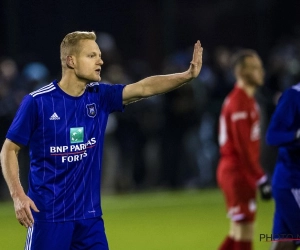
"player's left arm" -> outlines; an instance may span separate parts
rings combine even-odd
[[[264,172],[259,162],[259,143],[260,137],[259,128],[259,124],[258,120],[254,123],[250,115],[252,110],[247,107],[243,106],[236,102],[232,107],[229,120],[230,122],[230,129],[235,150],[239,158],[243,163],[243,167],[241,167],[241,171],[244,171],[245,176],[248,176],[252,181],[253,185],[256,185],[256,183],[260,178],[264,176]],[[238,119],[235,117],[241,117]]]
[[[127,85],[123,90],[123,104],[126,105],[133,102],[137,101],[141,99],[156,95],[165,93],[175,89],[181,86],[195,78],[199,75],[202,65],[202,57],[203,49],[199,40],[194,44],[194,50],[192,60],[189,67],[187,71],[180,73],[171,74],[167,75],[159,75],[148,77],[137,82],[132,84]]]
[[[243,164],[240,169],[253,186],[258,187],[260,192],[261,198],[264,200],[268,200],[272,198],[272,191],[270,183],[266,174],[265,174],[261,165],[259,162],[259,148],[254,146],[250,138],[252,127],[250,122],[247,119],[238,121],[233,124],[233,138],[236,146],[236,150],[238,153],[240,159],[242,160]]]

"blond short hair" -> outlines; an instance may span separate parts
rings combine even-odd
[[[60,48],[60,57],[63,68],[65,65],[66,57],[69,55],[76,53],[78,50],[78,45],[79,41],[87,39],[96,41],[96,36],[95,32],[79,31],[74,31],[76,32],[69,33],[65,36],[61,43]]]

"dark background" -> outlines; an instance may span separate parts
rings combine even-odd
[[[159,71],[163,57],[177,49],[184,48],[192,44],[199,38],[207,52],[211,51],[218,45],[250,47],[257,50],[263,58],[267,56],[271,47],[278,41],[300,37],[300,0],[168,0],[75,0],[71,1],[53,0],[0,0],[0,55],[12,56],[21,66],[30,60],[35,61],[43,61],[54,76],[60,73],[59,50],[60,42],[67,33],[77,30],[93,30],[97,32],[108,32],[115,38],[122,57],[126,59],[139,58],[147,60],[155,71]]]
[[[257,99],[261,109],[262,146],[261,151],[262,166],[271,177],[275,163],[277,150],[266,145],[264,138],[271,116],[276,107],[278,98],[285,89],[299,82],[300,76],[300,0],[137,0],[64,0],[0,0],[0,143],[4,141],[6,132],[24,95],[33,91],[55,79],[60,79],[61,70],[59,46],[66,33],[78,30],[109,34],[115,44],[114,49],[108,52],[100,42],[104,64],[101,73],[104,82],[129,84],[150,75],[181,72],[187,69],[192,55],[191,47],[199,38],[204,48],[203,66],[199,77],[183,87],[164,95],[156,96],[128,106],[123,114],[111,114],[106,133],[104,156],[103,187],[109,192],[123,192],[153,188],[199,188],[216,186],[215,173],[218,161],[218,122],[220,110],[225,97],[233,87],[235,82],[230,66],[230,57],[238,48],[250,48],[256,50],[262,58],[266,70],[265,85],[258,91]],[[19,157],[22,184],[26,187],[29,160],[27,150],[21,150]],[[0,176],[0,200],[8,198],[8,193],[4,180]]]

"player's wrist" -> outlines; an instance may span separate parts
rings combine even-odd
[[[191,67],[188,69],[188,70],[182,73],[184,78],[185,78],[184,81],[187,82],[188,82],[195,78],[194,76],[193,78],[193,75]]]
[[[20,186],[11,188],[10,193],[10,194],[12,198],[13,199],[18,198],[24,195],[26,195],[21,185]]]

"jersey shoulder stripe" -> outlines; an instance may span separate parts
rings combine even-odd
[[[38,95],[50,92],[56,89],[56,88],[53,83],[51,83],[37,90],[30,93],[30,95],[34,97]]]
[[[50,87],[55,85],[52,83],[49,84],[38,89],[30,93],[32,93],[33,94],[44,90],[49,88]]]

